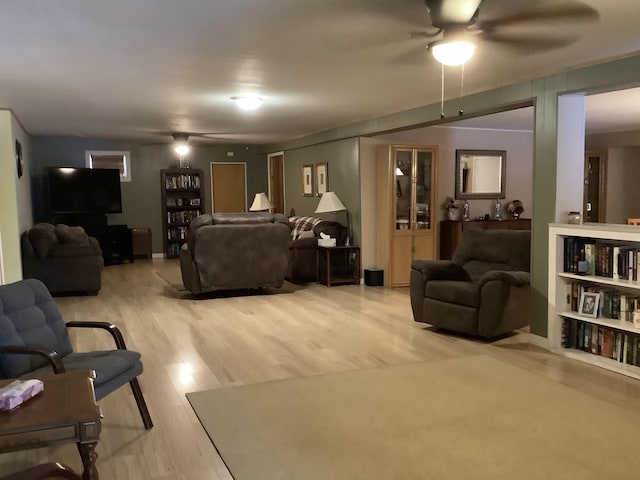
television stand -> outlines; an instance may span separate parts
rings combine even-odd
[[[100,245],[105,266],[122,263],[127,259],[131,264],[134,261],[131,229],[126,225],[105,225],[101,226],[95,225],[89,225],[83,226],[88,235],[94,236]]]

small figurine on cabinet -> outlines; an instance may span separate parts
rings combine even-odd
[[[494,219],[497,220],[502,220],[502,206],[500,201],[497,197],[496,202],[494,208]]]
[[[470,207],[467,200],[465,199],[463,206],[463,215],[462,217],[463,221],[470,221]]]

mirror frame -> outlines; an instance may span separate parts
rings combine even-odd
[[[470,150],[456,149],[455,173],[455,199],[486,199],[505,198],[506,174],[506,150]],[[501,171],[500,192],[466,193],[462,191],[461,179],[459,174],[460,168],[461,158],[463,155],[492,156],[501,157]]]

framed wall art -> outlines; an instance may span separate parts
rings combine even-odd
[[[313,165],[303,165],[302,173],[303,187],[303,196],[314,196],[313,189]]]
[[[316,196],[320,196],[328,191],[328,163],[319,163],[315,165]]]

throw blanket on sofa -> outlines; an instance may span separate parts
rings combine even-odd
[[[323,220],[315,217],[308,216],[302,217],[295,216],[289,217],[289,221],[292,227],[291,234],[291,239],[294,240],[298,239],[301,233],[302,232],[311,230]]]

